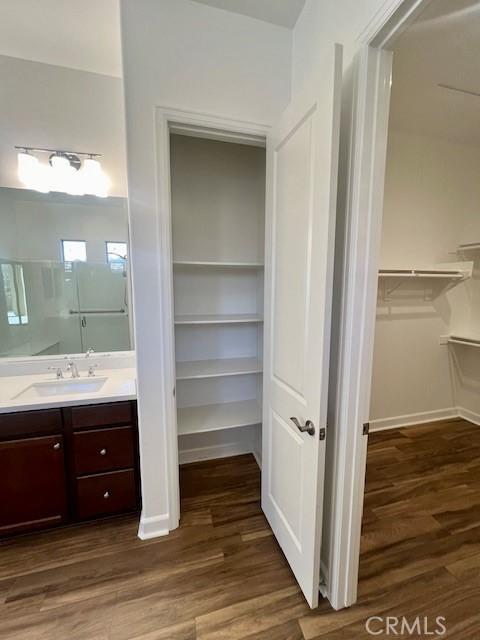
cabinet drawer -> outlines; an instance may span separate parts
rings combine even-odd
[[[120,403],[109,403],[97,405],[91,405],[75,407],[72,408],[72,426],[74,429],[118,424],[132,424],[132,406],[130,402],[122,402]]]
[[[135,475],[133,470],[127,470],[110,473],[83,477],[77,479],[77,502],[78,518],[83,519],[135,510],[137,506]]]
[[[76,475],[97,473],[112,470],[129,468],[134,466],[134,443],[132,426],[75,432],[73,442]]]
[[[0,414],[0,433],[2,438],[18,437],[20,435],[45,435],[51,433],[55,434],[61,432],[62,428],[62,419],[60,409],[49,409],[47,410],[26,411],[22,412]]]

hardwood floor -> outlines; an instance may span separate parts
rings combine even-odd
[[[446,617],[447,637],[459,640],[479,638],[480,631],[480,428],[460,420],[374,434],[370,435],[358,604],[337,613],[324,601],[314,613],[308,608],[259,508],[260,473],[252,455],[184,466],[181,470],[182,526],[165,538],[142,542],[136,537],[137,521],[132,517],[42,533],[0,543],[0,638],[11,640],[297,640],[370,638],[364,623],[369,616],[405,616],[412,624],[416,616],[427,616],[434,626],[437,615]]]

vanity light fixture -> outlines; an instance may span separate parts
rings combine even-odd
[[[73,195],[93,195],[99,197],[107,197],[110,184],[110,180],[103,170],[99,160],[100,154],[87,153],[20,146],[14,147],[18,152],[18,178],[27,188],[45,193],[52,191],[67,193]],[[41,163],[36,154],[48,154],[48,163]]]

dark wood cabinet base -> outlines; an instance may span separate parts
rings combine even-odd
[[[140,510],[140,490],[136,402],[125,402],[14,413],[0,415],[0,537]]]

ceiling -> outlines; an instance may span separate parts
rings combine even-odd
[[[118,0],[0,0],[0,55],[4,55],[113,76],[121,77],[121,56],[119,10]]]
[[[194,0],[197,2],[208,5],[228,11],[244,15],[284,27],[293,28],[305,3],[305,0]]]
[[[433,0],[416,22],[399,38],[394,49],[393,79],[390,123],[393,128],[445,138],[461,144],[480,145],[480,96],[471,95],[480,91],[480,0]],[[439,87],[439,83],[471,92],[467,93]]]

